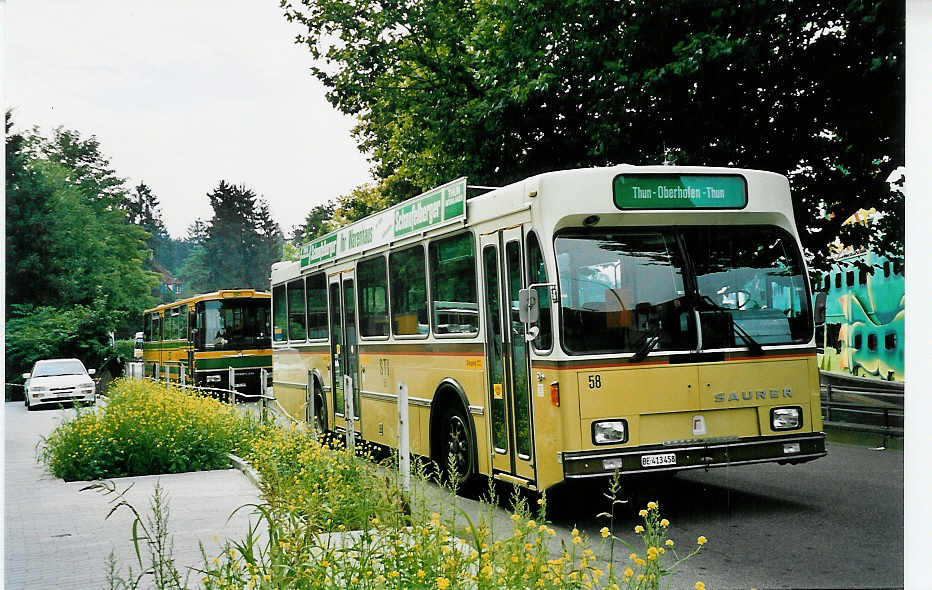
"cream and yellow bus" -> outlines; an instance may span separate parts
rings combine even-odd
[[[262,368],[270,377],[272,368],[270,294],[252,289],[229,289],[198,295],[144,310],[143,348],[144,376],[171,380],[201,387],[232,390],[245,396],[254,396],[260,393]]]
[[[458,478],[482,474],[540,491],[570,479],[739,465],[766,462],[799,463],[825,456],[810,288],[795,225],[787,178],[768,172],[725,168],[622,166],[546,173],[466,199],[466,180],[462,178],[304,245],[300,260],[272,266],[274,395],[288,412],[330,430],[354,429],[363,439],[391,447],[397,446],[397,386],[408,386],[411,451],[445,466],[452,453]],[[353,396],[355,420],[347,426],[344,396]]]

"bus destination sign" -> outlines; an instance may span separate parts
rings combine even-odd
[[[747,205],[747,191],[746,180],[741,175],[671,174],[622,174],[615,177],[613,183],[614,204],[620,209],[741,209]]]
[[[303,268],[388,244],[397,239],[413,233],[426,231],[466,218],[466,178],[463,177],[401,203],[389,209],[360,220],[303,245],[300,252],[300,264]]]

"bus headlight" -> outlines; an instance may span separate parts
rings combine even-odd
[[[802,411],[801,407],[782,407],[780,408],[772,408],[770,413],[771,417],[771,426],[773,431],[792,430],[802,428]]]
[[[603,420],[592,423],[592,442],[597,445],[618,444],[626,442],[628,437],[627,428],[627,421],[623,419],[617,419],[613,420]]]

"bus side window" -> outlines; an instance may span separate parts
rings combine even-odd
[[[322,272],[306,278],[306,303],[308,319],[308,339],[326,339],[328,334],[328,317],[326,277]]]
[[[459,235],[431,242],[429,248],[431,292],[434,334],[454,334],[474,336],[478,333],[478,304],[474,239],[472,233],[464,233]]]
[[[304,281],[300,279],[289,282],[287,286],[288,326],[289,340],[306,340],[306,328]]]
[[[286,290],[284,285],[279,285],[273,288],[273,342],[280,342],[288,340],[287,321]]]
[[[359,314],[359,325],[360,335],[364,337],[388,337],[387,283],[386,274],[386,260],[383,254],[377,256],[357,263],[357,279]]]
[[[391,302],[392,330],[394,335],[426,335],[428,331],[427,293],[424,249],[420,244],[406,249],[391,253],[389,258],[391,282],[390,292]]]
[[[540,351],[549,351],[552,347],[552,323],[550,291],[548,287],[537,287],[540,313],[538,324],[539,332],[533,343],[535,350]],[[528,235],[528,284],[549,282],[545,262],[539,241],[535,233],[531,231]]]

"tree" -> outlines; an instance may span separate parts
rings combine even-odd
[[[273,220],[267,203],[244,185],[236,186],[221,180],[217,187],[207,195],[215,214],[207,223],[197,219],[189,229],[188,242],[192,243],[192,248],[181,270],[181,276],[186,286],[186,292],[201,292],[227,288],[253,288],[266,290],[270,288],[269,277],[271,264],[281,259],[283,238],[279,225]]]
[[[318,64],[311,71],[329,88],[328,99],[336,108],[359,119],[355,132],[362,150],[368,152],[383,195],[393,203],[463,174],[478,184],[502,185],[543,171],[584,166],[664,163],[743,166],[777,171],[790,177],[801,238],[818,265],[828,261],[828,245],[839,233],[848,245],[867,245],[868,230],[840,225],[852,212],[872,206],[889,214],[870,240],[880,252],[902,253],[902,193],[891,191],[886,179],[904,163],[904,5],[900,2],[831,1],[712,4],[683,0],[659,4],[642,0],[624,2],[537,0],[398,2],[391,0],[360,0],[350,9],[338,0],[281,0],[286,18],[303,26],[298,42],[306,45]]]
[[[108,331],[135,332],[141,310],[155,301],[150,294],[158,279],[156,274],[142,268],[150,253],[145,243],[150,234],[130,222],[121,206],[124,196],[94,139],[84,141],[77,132],[57,129],[52,141],[41,136],[36,129],[25,135],[11,132],[11,118],[8,112],[6,152],[7,259],[7,372],[15,375],[29,368],[29,363],[42,356],[77,355],[91,365],[100,360],[101,351],[108,346]]]
[[[290,237],[288,241],[293,245],[299,247],[304,243],[326,234],[332,231],[332,220],[336,206],[333,201],[323,204],[314,206],[306,216],[304,223],[296,226],[292,228]]]
[[[6,317],[9,318],[10,305],[32,301],[53,301],[56,293],[53,277],[61,270],[60,261],[56,256],[56,248],[48,229],[54,217],[53,208],[53,190],[44,180],[40,173],[30,167],[24,136],[12,131],[12,113],[6,110],[5,176],[6,186],[5,210],[6,214]]]

